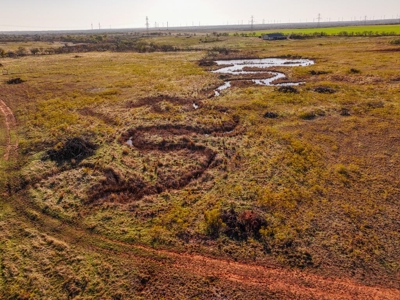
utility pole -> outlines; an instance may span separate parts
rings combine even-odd
[[[91,23],[91,30],[93,30],[93,23]]]
[[[367,22],[367,16],[365,16],[364,21],[365,26]]]
[[[101,28],[101,26],[99,22],[99,31]]]
[[[147,35],[149,35],[149,20],[147,16],[146,17],[146,30],[147,28],[146,32],[147,30]]]

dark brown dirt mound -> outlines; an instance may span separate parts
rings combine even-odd
[[[318,93],[332,94],[336,92],[336,90],[330,87],[324,86],[320,86],[315,88],[314,87],[314,91]]]
[[[298,90],[295,88],[291,86],[282,86],[278,88],[277,89],[278,92],[287,93],[298,93]]]
[[[199,66],[212,66],[216,65],[215,61],[214,60],[202,59],[199,62]]]
[[[272,118],[272,119],[274,118],[278,118],[279,116],[277,113],[273,112],[267,112],[262,116],[265,118]]]
[[[24,82],[21,78],[14,78],[9,80],[5,83],[10,84],[20,84]]]
[[[75,137],[66,141],[67,142],[57,144],[53,149],[47,151],[44,159],[48,158],[59,163],[65,162],[66,161],[75,160],[75,162],[79,162],[85,158],[94,154],[97,147],[96,145],[79,137]]]

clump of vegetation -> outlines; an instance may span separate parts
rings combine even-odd
[[[218,237],[220,233],[221,230],[225,225],[222,220],[221,213],[219,209],[215,209],[208,211],[204,212],[204,216],[205,232],[208,235],[212,237]]]
[[[261,238],[260,237],[260,229],[267,226],[266,220],[254,212],[252,211],[244,211],[240,213],[236,212],[234,208],[230,208],[232,209],[224,210],[221,214],[221,220],[225,225],[222,231],[225,235],[232,239],[237,240],[246,240],[250,237],[257,239]]]

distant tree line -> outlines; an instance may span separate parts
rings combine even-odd
[[[66,53],[77,53],[98,51],[127,52],[137,52],[141,53],[148,52],[165,52],[188,51],[203,51],[203,49],[199,49],[192,47],[187,47],[181,48],[167,44],[159,44],[146,40],[146,37],[171,35],[171,32],[153,32],[147,35],[136,33],[114,34],[88,34],[66,35],[59,35],[55,34],[49,35],[0,35],[0,42],[20,42],[39,41],[54,44],[48,47],[34,47],[29,49],[21,46],[16,50],[5,50],[0,47],[0,57],[19,57],[29,55],[48,55]],[[188,37],[195,36],[196,34],[179,33],[175,35]],[[54,46],[56,42],[64,44],[61,46]]]

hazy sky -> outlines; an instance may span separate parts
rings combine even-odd
[[[155,0],[51,0],[0,0],[0,31],[19,30],[90,29],[92,23],[96,29],[101,24],[101,28],[116,28],[145,27],[145,17],[149,17],[150,26],[154,27],[156,22],[161,26],[166,26],[168,21],[169,26],[204,25],[236,24],[241,23],[248,24],[252,14],[256,23],[314,21],[320,12],[322,21],[352,20],[367,17],[368,19],[395,18],[400,18],[400,0],[268,0],[249,0],[245,1],[223,0],[171,0],[167,1]]]

